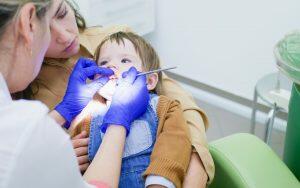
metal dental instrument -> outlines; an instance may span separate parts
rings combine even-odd
[[[137,76],[146,75],[158,72],[169,70],[177,68],[177,66],[173,66],[175,67],[163,68],[154,70],[145,72],[140,72],[142,73],[137,74]]]

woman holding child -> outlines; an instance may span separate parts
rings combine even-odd
[[[59,1],[58,8],[50,22],[51,34],[51,40],[50,45],[46,53],[44,63],[37,78],[25,91],[18,95],[24,98],[29,98],[39,100],[46,104],[50,109],[54,109],[57,104],[63,99],[65,91],[68,86],[68,79],[77,61],[81,56],[86,57],[93,58],[97,46],[106,36],[119,31],[129,31],[129,27],[117,26],[106,28],[98,27],[90,28],[86,28],[84,20],[68,1]],[[198,107],[193,100],[187,93],[183,91],[177,83],[163,74],[162,85],[162,94],[180,101],[183,109],[184,116],[190,129],[191,139],[193,150],[190,163],[184,183],[184,187],[205,187],[207,183],[212,181],[214,173],[214,167],[212,159],[207,148],[205,133],[205,129],[208,125],[206,116]],[[87,152],[87,148],[89,140],[87,137],[87,132],[83,132],[73,138],[72,141],[81,171],[84,172],[89,166]]]

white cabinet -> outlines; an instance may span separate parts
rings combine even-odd
[[[130,26],[134,31],[141,35],[146,34],[154,30],[155,24],[155,7],[154,0],[75,0],[79,7],[79,10],[86,20],[88,26],[97,26],[101,25],[104,26],[116,24],[121,24]]]

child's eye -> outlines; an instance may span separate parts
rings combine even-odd
[[[124,58],[120,61],[123,63],[131,63],[131,60],[126,58]]]
[[[101,61],[100,64],[100,66],[103,66],[107,64],[109,62],[107,61]]]

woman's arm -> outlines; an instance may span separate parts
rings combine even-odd
[[[88,147],[89,139],[87,134],[86,131],[82,131],[71,137],[71,141],[76,155],[80,170],[83,174],[85,172],[89,165],[88,156]],[[54,110],[49,113],[49,116],[53,118],[56,122],[58,124],[61,126],[63,126],[64,125],[66,121],[65,120],[57,111]]]
[[[191,140],[193,148],[193,152],[192,156],[197,155],[200,157],[192,157],[185,181],[184,185],[195,182],[194,177],[198,177],[199,182],[194,185],[189,186],[192,187],[196,187],[200,184],[206,184],[207,179],[210,183],[214,176],[214,164],[211,156],[209,152],[207,143],[206,138],[205,131],[208,126],[208,122],[207,117],[203,111],[199,108],[193,99],[193,97],[185,91],[182,88],[177,82],[171,79],[164,74],[163,75],[162,89],[163,93],[162,94],[179,101],[182,107],[183,113],[191,133]],[[203,176],[203,169],[207,175],[207,177]],[[192,169],[191,164],[195,164]]]
[[[132,121],[145,112],[149,99],[149,94],[146,85],[146,76],[141,76],[137,77],[138,72],[133,66],[125,76],[120,79],[120,82],[116,88],[111,105],[103,120],[106,129],[104,130],[105,134],[101,145],[95,158],[83,177],[89,182],[93,180],[99,180],[113,187],[118,187],[121,165],[122,155],[124,147],[126,135],[129,132]],[[73,119],[73,106],[69,103],[64,104],[63,102],[59,105],[60,110],[52,112],[51,114],[58,122],[62,123],[59,114],[69,121]],[[65,95],[64,100],[70,101],[73,98],[68,98]],[[133,100],[128,100],[130,96]],[[72,94],[71,97],[75,97]]]
[[[63,117],[63,116],[59,114],[56,110],[54,110],[50,112],[49,115],[51,117],[56,121],[56,123],[60,125],[61,126],[63,126],[66,122],[66,121]]]
[[[176,101],[169,100],[167,97],[161,96],[157,108],[157,113],[159,118],[159,122],[156,141],[151,156],[151,160],[150,164],[144,174],[146,176],[152,175],[161,176],[173,182],[176,187],[181,187],[189,164],[191,153],[191,144],[189,135],[189,131],[182,113],[182,109],[180,108],[180,104]]]
[[[126,129],[121,126],[116,126],[110,125],[105,134],[101,145],[94,159],[87,170],[84,175],[84,179],[89,182],[89,181],[97,179],[105,183],[111,187],[118,187],[121,165],[123,151],[125,142],[126,134]]]
[[[93,161],[85,173],[84,178],[87,182],[91,182],[95,180],[102,182],[106,184],[110,187],[118,187],[121,165],[123,151],[125,142],[126,134],[126,129],[122,126],[116,126],[112,125],[108,127],[103,139],[102,143]],[[54,117],[60,114],[54,111],[50,114]],[[55,124],[51,126],[56,126]]]
[[[198,154],[194,152],[193,152],[191,156],[190,164],[189,165],[186,176],[184,181],[183,186],[185,188],[193,187],[202,188],[206,187],[208,179],[208,177],[204,167],[200,158]]]

